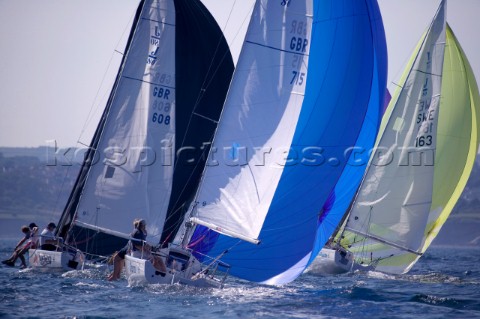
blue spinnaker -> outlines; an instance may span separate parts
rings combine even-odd
[[[243,48],[230,90],[234,90],[234,85],[248,86],[249,82],[236,81],[237,74],[251,68],[253,76],[241,75],[250,81],[263,78],[262,72],[277,72],[279,76],[290,76],[288,72],[283,72],[289,65],[285,61],[285,55],[292,53],[288,48],[301,51],[308,47],[302,57],[308,59],[306,76],[293,77],[290,83],[281,80],[274,91],[293,90],[289,98],[303,99],[295,121],[287,159],[281,168],[279,180],[269,186],[274,191],[271,201],[263,201],[264,193],[257,191],[258,202],[268,209],[259,237],[261,243],[256,245],[218,234],[199,226],[190,242],[193,249],[200,253],[216,256],[228,249],[222,260],[232,266],[231,274],[243,279],[270,284],[281,284],[290,282],[299,276],[307,266],[313,252],[323,245],[337,226],[323,227],[331,222],[328,216],[319,224],[319,216],[347,166],[350,154],[345,152],[348,148],[375,137],[385,90],[386,68],[386,52],[383,26],[377,3],[373,0],[358,1],[310,0],[292,2],[281,9],[285,22],[285,33],[276,31],[275,36],[284,36],[288,47],[283,50],[274,48],[279,59],[275,71],[271,65],[264,67],[257,58],[267,48],[271,49],[269,33],[270,14],[279,9],[277,1],[262,0],[256,5],[250,27],[254,24],[260,24],[264,29],[265,44],[259,45],[257,32],[254,45],[249,42],[249,32],[246,38],[247,44]],[[227,119],[222,118],[220,122],[229,120],[227,116],[232,116],[232,126],[241,121],[240,129],[246,125],[251,109],[256,107],[255,101],[250,100],[248,95],[239,95],[244,98],[236,118],[230,108],[223,111]],[[305,21],[311,28],[304,34],[311,37],[303,39],[301,35],[295,35],[295,42],[289,33],[293,25],[297,27]],[[227,208],[235,209],[238,205],[231,186],[221,194],[229,200]],[[261,190],[262,180],[256,179],[259,174],[252,168],[251,185]],[[304,90],[297,94],[291,86],[302,84],[305,79]],[[254,142],[261,138],[268,141],[264,136],[250,136],[248,142]],[[355,171],[354,182],[360,179],[362,167]],[[334,206],[344,194],[337,194]],[[269,91],[265,89],[263,98],[268,97]],[[272,99],[271,104],[284,102]],[[252,50],[258,50],[258,54],[252,54]],[[261,80],[256,85],[265,85]],[[283,117],[279,123],[285,123]],[[211,202],[205,202],[206,208]]]

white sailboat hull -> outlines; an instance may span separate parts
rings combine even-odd
[[[310,267],[310,271],[316,273],[327,275],[332,275],[346,273],[352,271],[354,263],[354,258],[352,253],[348,251],[328,248],[323,248],[318,255],[315,260]]]
[[[167,250],[167,256],[166,260],[167,272],[163,273],[154,268],[153,264],[148,260],[138,258],[128,255],[125,256],[125,269],[127,278],[130,284],[182,284],[196,287],[211,288],[222,288],[227,274],[226,272],[223,276],[215,276],[216,268],[212,271],[206,272],[202,269],[202,266],[198,260],[188,252],[182,252],[178,250]],[[179,254],[183,254],[183,261],[178,259]],[[171,252],[176,253],[176,258],[172,257]]]
[[[82,253],[69,252],[61,251],[51,251],[36,249],[29,249],[29,266],[37,270],[53,271],[57,270],[60,271],[64,271],[80,269],[84,261],[84,257]]]

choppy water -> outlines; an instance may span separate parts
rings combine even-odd
[[[229,278],[224,289],[201,289],[177,285],[171,286],[154,285],[141,287],[128,287],[126,279],[113,283],[105,280],[106,274],[105,270],[72,271],[62,274],[41,273],[0,266],[0,318],[192,318],[411,318],[415,316],[422,318],[480,318],[480,269],[478,265],[480,249],[461,249],[432,247],[408,275],[394,276],[371,272],[323,277],[312,272],[308,272],[292,283],[281,287],[260,285]],[[0,259],[7,258],[16,241],[0,241]]]

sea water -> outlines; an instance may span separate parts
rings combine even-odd
[[[163,285],[129,286],[126,278],[112,283],[106,280],[107,270],[84,270],[61,273],[42,273],[29,269],[22,270],[0,265],[0,318],[296,318],[480,318],[480,248],[431,247],[407,275],[393,276],[377,272],[357,273],[332,276],[322,276],[312,271],[305,273],[292,283],[282,286],[270,286],[247,282],[230,277],[224,289],[196,288],[179,285],[167,286]],[[0,244],[0,258],[7,259],[16,242],[3,240]]]

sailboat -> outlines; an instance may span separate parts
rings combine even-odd
[[[383,25],[376,1],[276,1],[258,0],[255,5],[244,43],[215,136],[213,146],[194,201],[174,242],[179,248],[191,250],[193,255],[204,263],[208,263],[205,255],[217,256],[230,267],[230,274],[242,279],[269,284],[283,284],[292,281],[303,272],[313,251],[322,208],[346,165],[344,150],[357,143],[368,113],[380,111],[385,89],[386,67],[386,55]]]
[[[166,244],[173,240],[173,236],[188,207],[206,161],[206,155],[217,124],[234,68],[232,58],[224,36],[212,15],[199,0],[146,0],[139,3],[122,61],[108,101],[58,225],[56,236],[63,239],[65,250],[53,252],[39,250],[31,251],[30,255],[63,262],[50,263],[51,267],[73,269],[79,268],[67,250],[81,251],[89,261],[103,261],[126,245],[130,238],[133,220],[140,217],[148,222],[149,239],[155,247],[158,243]],[[29,260],[33,266],[46,267],[45,263],[35,263],[33,257]]]
[[[478,149],[480,100],[477,84],[466,56],[445,18],[446,1],[441,1],[439,8],[428,30],[415,49],[408,66],[385,114],[372,158],[361,185],[352,204],[342,229],[337,235],[336,240],[342,250],[353,254],[355,262],[351,269],[372,270],[396,274],[407,273],[427,249],[437,235],[454,207],[464,188],[471,172]]]

